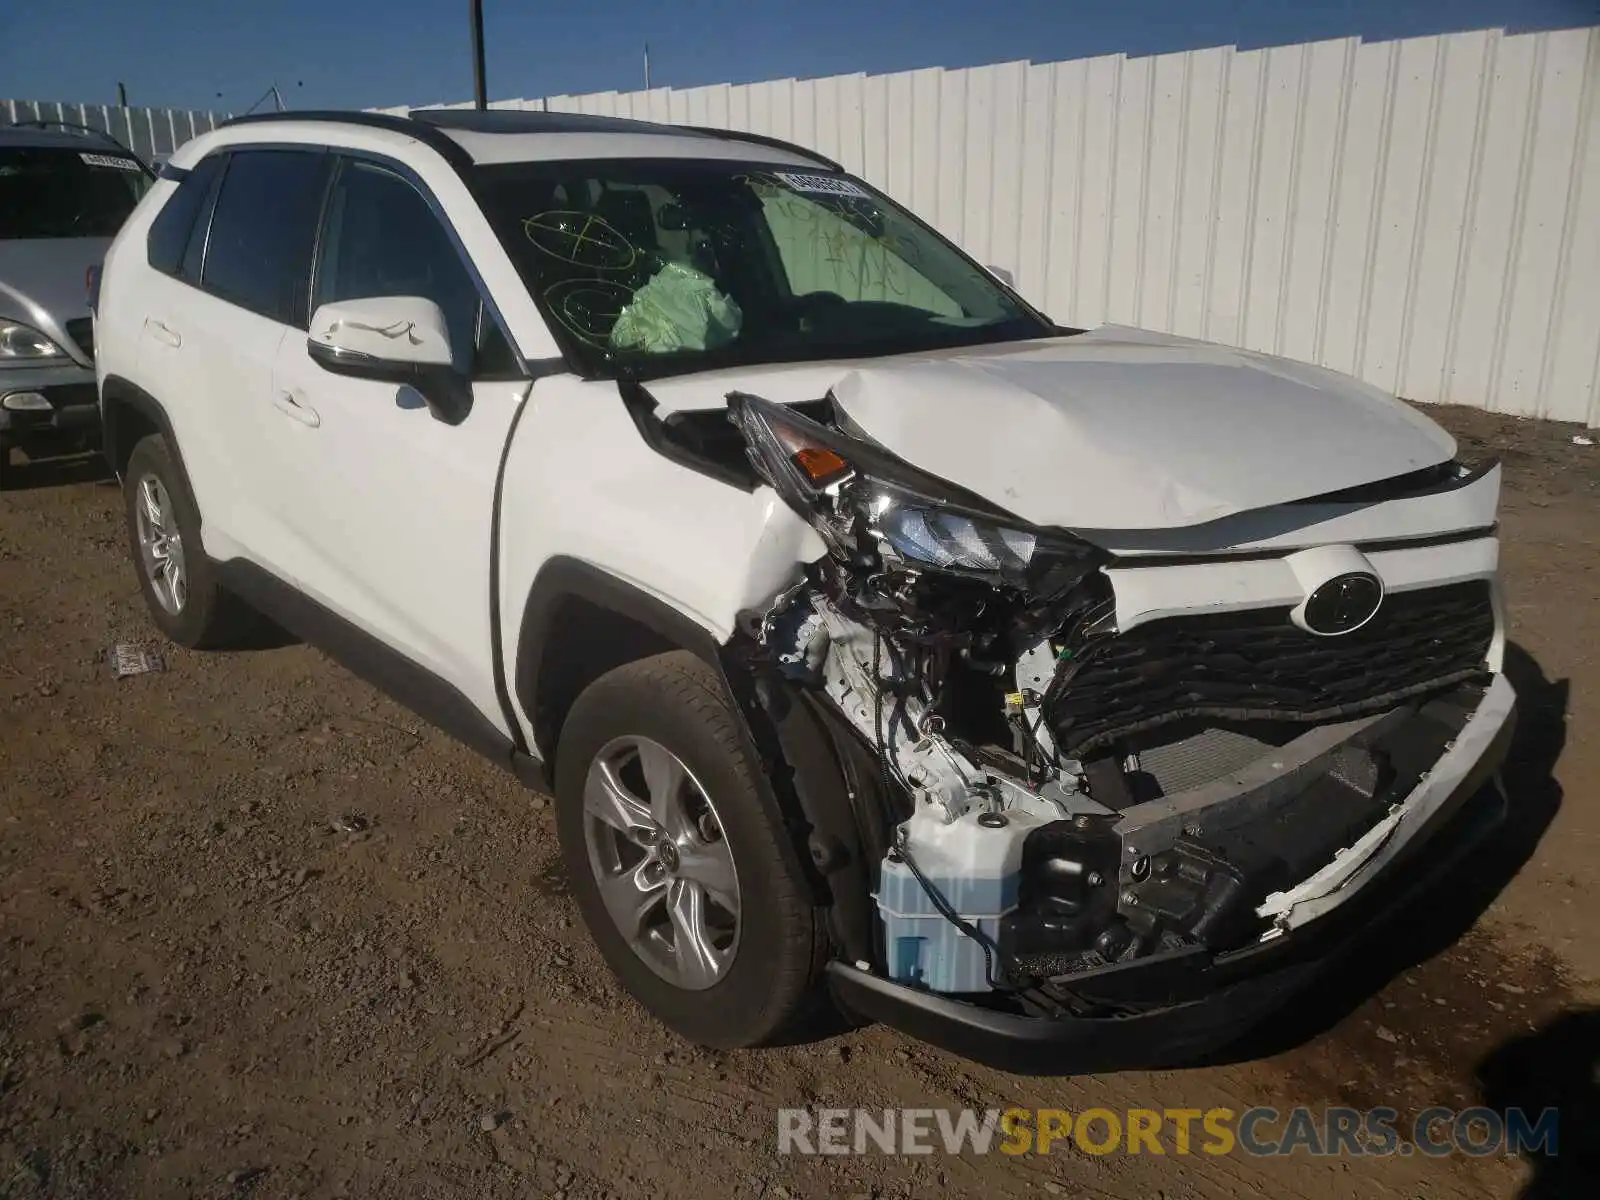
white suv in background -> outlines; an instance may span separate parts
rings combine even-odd
[[[1306,365],[1126,328],[1061,329],[896,203],[813,152],[752,135],[556,114],[446,111],[394,116],[307,113],[238,120],[181,147],[110,249],[97,301],[97,364],[106,451],[124,484],[132,550],[154,622],[184,646],[222,645],[264,612],[556,799],[559,835],[576,899],[606,961],[635,996],[685,1037],[716,1046],[751,1046],[786,1034],[819,996],[975,1057],[1022,1069],[1100,1069],[1183,1059],[1229,1039],[1313,978],[1378,913],[1399,906],[1503,811],[1492,777],[1512,726],[1496,585],[1498,468],[1458,464],[1451,439],[1418,413],[1356,381]]]

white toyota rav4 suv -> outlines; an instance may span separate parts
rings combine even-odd
[[[1096,1069],[1179,1060],[1229,1040],[1323,970],[1375,916],[1400,907],[1504,812],[1494,778],[1513,724],[1496,579],[1498,467],[1460,464],[1449,436],[1394,398],[1322,368],[1128,328],[1062,329],[907,211],[822,156],[760,136],[558,114],[446,111],[394,116],[305,113],[235,121],[182,147],[114,242],[97,299],[97,359],[105,448],[124,485],[132,551],[155,624],[184,646],[219,646],[266,613],[533,785],[553,788],[569,884],[605,960],[639,1001],[687,1038],[726,1048],[782,1037],[822,998],[974,1057],[1019,1069]]]

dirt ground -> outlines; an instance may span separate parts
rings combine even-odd
[[[87,466],[32,465],[0,505],[0,1196],[700,1197],[1108,1196],[1125,1198],[1574,1195],[1591,1193],[1600,1114],[1600,554],[1600,449],[1572,445],[1573,428],[1435,409],[1471,452],[1495,452],[1508,466],[1502,531],[1514,676],[1524,707],[1507,779],[1515,807],[1510,828],[1419,907],[1378,930],[1338,977],[1214,1063],[1187,1069],[1066,1078],[1018,1078],[972,1065],[877,1026],[762,1053],[704,1053],[667,1034],[617,989],[589,944],[561,878],[549,804],[302,645],[216,656],[165,648],[168,670],[115,682],[104,657],[114,641],[156,646],[128,559],[118,490]],[[1047,1156],[779,1157],[775,1113],[784,1106],[1179,1107],[1391,1104],[1402,1112],[1478,1103],[1564,1107],[1557,1159],[1090,1156],[1066,1145]]]

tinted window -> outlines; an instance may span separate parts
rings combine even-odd
[[[322,202],[329,155],[319,153],[262,150],[232,153],[217,199],[205,255],[202,286],[219,297],[276,320],[304,327],[306,320],[306,296],[315,231]]]
[[[198,286],[200,282],[203,260],[208,241],[209,231],[217,197],[227,170],[226,159],[219,155],[219,164],[211,179],[191,229],[178,274],[186,282]]]
[[[318,271],[316,304],[371,297],[418,296],[433,300],[443,311],[451,338],[454,361],[464,368],[473,364],[479,301],[477,288],[448,233],[420,193],[398,174],[367,162],[348,160],[334,188]]]
[[[0,147],[0,240],[54,238],[109,237],[116,233],[148,186],[149,178],[135,161],[124,154],[50,147]]]
[[[169,274],[177,273],[198,214],[223,161],[221,156],[213,156],[203,160],[176,187],[152,222],[147,243],[147,257],[151,267]]]

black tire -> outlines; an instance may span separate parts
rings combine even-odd
[[[10,484],[12,479],[11,460],[11,447],[8,441],[0,436],[0,491],[4,491]]]
[[[252,635],[261,620],[245,603],[219,585],[215,565],[206,557],[201,546],[199,514],[184,474],[177,466],[162,435],[152,433],[134,446],[125,471],[123,487],[130,551],[151,618],[163,634],[178,645],[193,649],[226,648]],[[177,530],[184,549],[187,597],[176,613],[167,610],[158,598],[141,550],[136,513],[142,483],[149,475],[157,478],[175,510]]]
[[[757,774],[745,756],[739,722],[715,670],[689,652],[673,652],[623,665],[600,678],[580,695],[564,723],[559,742],[556,785],[558,833],[573,894],[601,954],[628,991],[663,1023],[692,1042],[725,1050],[775,1042],[819,1008],[819,979],[827,957],[824,912],[816,907],[794,851],[760,791]],[[703,991],[673,985],[650,968],[624,937],[604,905],[590,864],[584,829],[584,786],[591,764],[608,742],[627,735],[649,738],[676,754],[712,800],[737,871],[741,913],[738,945],[726,974]]]

